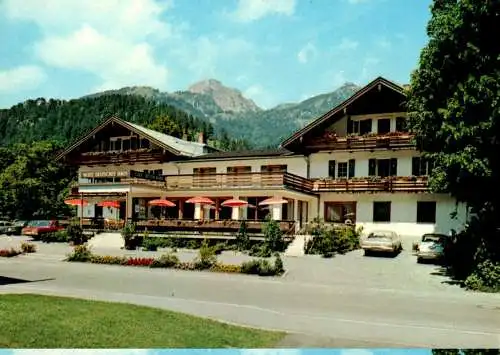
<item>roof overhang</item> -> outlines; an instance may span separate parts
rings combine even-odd
[[[63,158],[80,146],[80,145],[93,138],[96,133],[103,129],[110,124],[117,124],[141,136],[146,138],[156,145],[164,149],[177,156],[182,156],[181,152],[169,146],[153,137],[122,120],[116,116],[112,116],[96,127],[88,133],[79,139],[74,143],[62,152],[56,156],[56,162],[57,161]]]
[[[350,97],[320,117],[296,132],[291,136],[280,144],[280,148],[286,148],[298,140],[313,129],[329,120],[340,112],[345,110],[357,100],[372,90],[376,89],[380,90],[382,86],[394,91],[406,97],[406,90],[404,87],[397,84],[382,77],[378,77],[364,87],[359,90]],[[330,123],[335,123],[335,120]]]

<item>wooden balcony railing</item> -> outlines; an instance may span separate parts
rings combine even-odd
[[[147,149],[140,150],[134,150],[119,152],[94,152],[82,153],[76,160],[77,165],[89,165],[112,164],[119,164],[132,161],[135,162],[145,162],[162,161],[165,157],[163,152],[159,151],[154,151]]]
[[[428,182],[427,177],[399,177],[377,178],[367,177],[369,178],[339,179],[323,180],[317,180],[312,183],[314,192],[395,192],[424,192],[428,190]]]
[[[262,173],[223,174],[216,174],[196,175],[192,174],[186,175],[169,175],[165,176],[165,185],[167,190],[208,190],[231,189],[255,189],[278,188],[286,187],[300,191],[306,192],[310,192],[312,185],[308,179],[288,173],[282,172],[276,172]]]
[[[409,134],[404,134],[394,135],[388,134],[390,135],[366,136],[336,137],[331,137],[317,138],[305,144],[308,150],[320,150],[324,149],[339,150],[363,150],[386,149],[405,149],[415,147],[413,140],[413,136]]]

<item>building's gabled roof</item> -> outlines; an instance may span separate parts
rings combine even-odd
[[[195,161],[206,161],[224,159],[228,160],[239,159],[264,158],[274,157],[289,156],[295,154],[287,149],[281,148],[276,149],[247,150],[225,152],[223,151],[206,154],[181,161],[187,163]]]
[[[128,129],[137,134],[149,139],[153,143],[177,156],[184,157],[194,157],[205,154],[208,147],[206,144],[186,141],[169,135],[158,132],[130,122],[125,121],[115,116],[108,119],[78,140],[73,144],[57,156],[56,160],[60,159],[68,154],[86,141],[90,139],[99,131],[111,123],[115,123]],[[215,149],[210,147],[211,150]]]
[[[401,94],[406,96],[406,89],[402,86],[397,84],[382,77],[377,77],[377,78],[359,90],[350,97],[320,117],[296,132],[280,144],[280,147],[286,147],[319,125],[320,125],[329,120],[339,112],[343,110],[368,92],[380,85],[384,86]]]

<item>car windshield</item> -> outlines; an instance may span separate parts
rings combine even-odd
[[[368,235],[368,239],[392,239],[393,237],[393,233],[388,231],[376,231],[378,232],[373,232]]]
[[[446,236],[438,234],[425,234],[422,238],[422,242],[434,242],[438,243],[443,242],[446,237]]]
[[[26,224],[26,221],[17,221],[13,224],[16,226],[22,226]]]
[[[37,221],[34,221],[30,223],[31,226],[36,227],[44,227],[49,226],[50,222],[51,221],[45,220],[41,220]]]

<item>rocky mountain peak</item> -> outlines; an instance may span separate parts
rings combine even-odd
[[[225,86],[219,81],[215,79],[208,79],[195,83],[188,88],[188,91],[195,94],[204,94],[210,96],[223,111],[228,112],[233,112],[237,113],[242,112],[252,112],[261,111],[261,109],[250,99],[245,98],[239,90]]]

